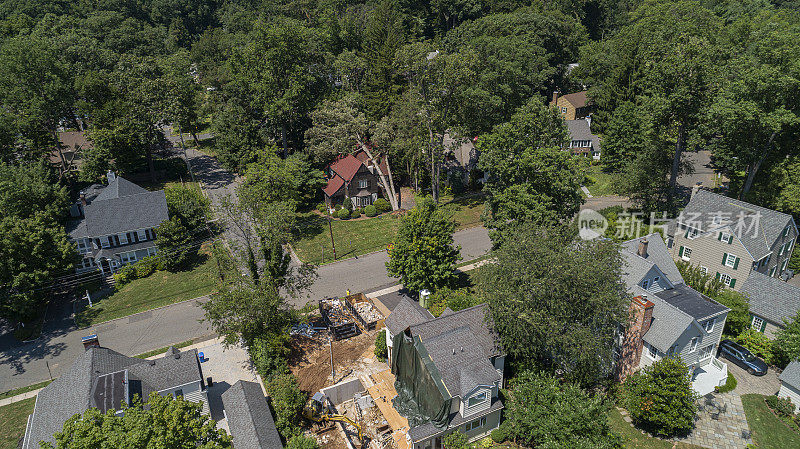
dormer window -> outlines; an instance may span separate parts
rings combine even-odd
[[[704,323],[703,326],[707,333],[708,332],[709,333],[713,331],[715,323],[715,318],[712,318]]]
[[[468,399],[468,407],[471,407],[479,404],[485,401],[487,397],[487,393],[485,391],[472,396]]]

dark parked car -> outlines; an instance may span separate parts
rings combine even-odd
[[[721,342],[720,347],[720,353],[729,360],[745,369],[751,374],[760,376],[766,374],[768,368],[766,363],[752,354],[749,350],[738,344],[730,340],[726,339]]]

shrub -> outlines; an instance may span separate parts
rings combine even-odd
[[[338,214],[336,214],[339,219],[341,219],[345,220],[350,218],[350,211],[344,208],[343,208],[336,213]]]
[[[313,438],[302,435],[298,435],[293,437],[287,442],[286,449],[319,449],[319,446],[316,440]]]
[[[192,239],[190,233],[178,218],[174,217],[169,220],[162,223],[156,228],[156,245],[159,250],[159,256],[162,260],[165,268],[171,271],[175,271],[184,267],[190,262],[197,253],[197,248],[192,246]]]
[[[353,218],[359,218],[362,212],[360,208],[354,208],[351,213],[350,217]]]
[[[317,210],[322,213],[327,213],[327,207],[325,203],[324,202],[317,205]]]
[[[350,198],[346,198],[343,202],[343,209],[348,209],[346,210],[351,211],[353,210],[353,206],[352,201]]]
[[[115,289],[118,290],[122,289],[125,285],[131,282],[136,279],[136,269],[135,264],[129,264],[124,266],[113,275],[115,282]]]
[[[444,449],[467,449],[468,440],[467,436],[459,430],[457,430],[444,437],[443,443]]]
[[[724,393],[732,391],[736,388],[737,382],[734,376],[729,372],[725,385],[719,387],[715,387],[716,392],[720,393]]]
[[[494,442],[499,444],[504,442],[507,440],[507,436],[502,426],[491,431],[491,435],[490,433],[491,438]]]
[[[364,215],[365,213],[365,208],[363,207],[359,207],[358,210],[360,215]]]
[[[387,359],[388,355],[387,343],[386,338],[386,333],[382,331],[379,331],[376,337],[374,354],[377,358],[382,361]]]
[[[766,335],[751,328],[748,328],[734,339],[735,341],[749,350],[754,354],[764,360],[767,364],[774,365],[776,361],[776,359],[773,349],[773,341],[769,339]]]
[[[145,278],[151,275],[156,271],[163,268],[163,264],[160,258],[155,256],[149,256],[140,260],[133,265],[136,269],[136,275],[137,279]]]
[[[276,374],[284,374],[288,372],[288,366],[286,361],[291,351],[289,347],[290,339],[289,334],[279,333],[274,333],[261,337],[257,337],[249,347],[249,353],[257,372],[262,378],[266,379]]]
[[[365,215],[368,217],[374,217],[377,215],[377,211],[375,207],[376,206],[370,205],[365,207]]]
[[[695,425],[694,421],[696,410],[695,397],[686,365],[679,358],[669,357],[660,360],[629,377],[624,384],[624,403],[633,421],[636,425],[654,433],[665,435],[672,435],[684,433],[690,431]]]
[[[388,202],[388,201],[382,198],[378,198],[373,204],[378,212],[378,213],[382,213],[389,212],[392,210],[391,206]]]
[[[793,417],[795,413],[795,406],[788,397],[784,398],[780,398],[776,396],[767,396],[765,400],[768,406],[780,416],[787,417]]]
[[[278,430],[285,440],[290,440],[292,437],[300,434],[299,426],[301,414],[307,398],[305,393],[300,390],[295,377],[290,374],[281,374],[272,377],[265,386],[267,392],[272,399],[272,408],[276,418],[275,423]]]

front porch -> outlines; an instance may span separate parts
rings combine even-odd
[[[692,375],[692,387],[695,392],[702,396],[714,392],[715,387],[724,385],[727,379],[728,373],[727,364],[721,361],[714,356],[709,363],[703,366],[694,368]]]

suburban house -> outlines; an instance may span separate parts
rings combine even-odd
[[[784,327],[784,320],[789,320],[794,318],[800,309],[800,288],[778,279],[773,278],[754,270],[742,285],[741,292],[749,298],[751,321],[751,326],[754,330],[764,333],[770,338],[774,338],[776,332]]]
[[[104,276],[113,273],[121,266],[155,254],[157,250],[155,243],[155,228],[168,219],[168,210],[164,190],[148,191],[125,179],[117,176],[112,172],[107,172],[108,186],[94,184],[80,193],[80,199],[71,209],[71,215],[78,218],[68,224],[67,231],[82,257],[82,263],[75,269],[79,273],[98,269]]]
[[[129,357],[112,350],[97,346],[89,346],[66,371],[38,393],[33,413],[29,415],[21,449],[38,449],[41,441],[55,443],[54,434],[61,431],[65,422],[75,414],[80,414],[93,407],[104,413],[113,409],[122,414],[122,403],[130,405],[136,396],[146,401],[152,391],[162,395],[183,396],[187,401],[202,402],[202,412],[209,415],[207,392],[196,350],[180,351],[172,346],[163,357],[150,360]]]
[[[623,278],[628,290],[634,297],[631,303],[629,328],[619,337],[618,346],[619,374],[622,380],[639,369],[647,366],[664,357],[679,356],[691,371],[693,389],[702,395],[712,392],[715,386],[723,385],[727,378],[727,365],[717,359],[716,355],[729,309],[713,300],[701,294],[685,284],[660,235],[656,233],[638,239],[629,240],[622,244],[623,268]]]
[[[781,398],[789,398],[795,406],[795,412],[800,411],[800,361],[792,361],[784,370],[779,377],[780,383],[780,387],[777,396]]]
[[[260,384],[252,382],[239,380],[221,395],[225,413],[233,444],[236,449],[250,449],[283,448],[280,435],[275,425],[270,407]]]
[[[378,174],[374,163],[362,149],[357,152],[340,157],[326,168],[327,184],[323,189],[326,204],[330,210],[337,204],[341,204],[346,199],[351,199],[354,207],[361,207],[373,204],[381,192],[378,179]],[[381,161],[380,169],[384,174],[388,172],[385,161]]]
[[[405,400],[416,403],[419,419],[409,416],[408,436],[413,449],[441,448],[444,437],[455,431],[462,431],[471,442],[486,436],[499,425],[503,404],[497,395],[503,384],[504,356],[498,343],[498,337],[487,325],[488,306],[484,304],[455,312],[448,309],[438,318],[434,318],[411,300],[404,297],[385,321],[387,342],[391,341],[391,372],[396,376],[398,389],[409,395]]]
[[[601,147],[599,137],[591,133],[591,116],[586,116],[585,118],[573,120],[565,120],[566,125],[570,136],[570,142],[563,148],[568,150],[574,155],[584,157],[590,157],[594,160],[599,160],[601,156]]]
[[[799,290],[785,283],[782,278],[787,269],[798,235],[798,229],[793,218],[789,215],[716,194],[704,189],[695,188],[690,201],[673,226],[668,226],[668,244],[674,259],[688,262],[713,275],[727,287],[747,294],[751,299],[752,324],[755,329],[770,334],[783,325],[782,319],[794,316],[800,306]]]
[[[558,91],[554,91],[549,107],[555,107],[564,119],[568,121],[582,119],[590,115],[593,109],[591,103],[587,97],[587,91],[583,91],[560,96]]]

